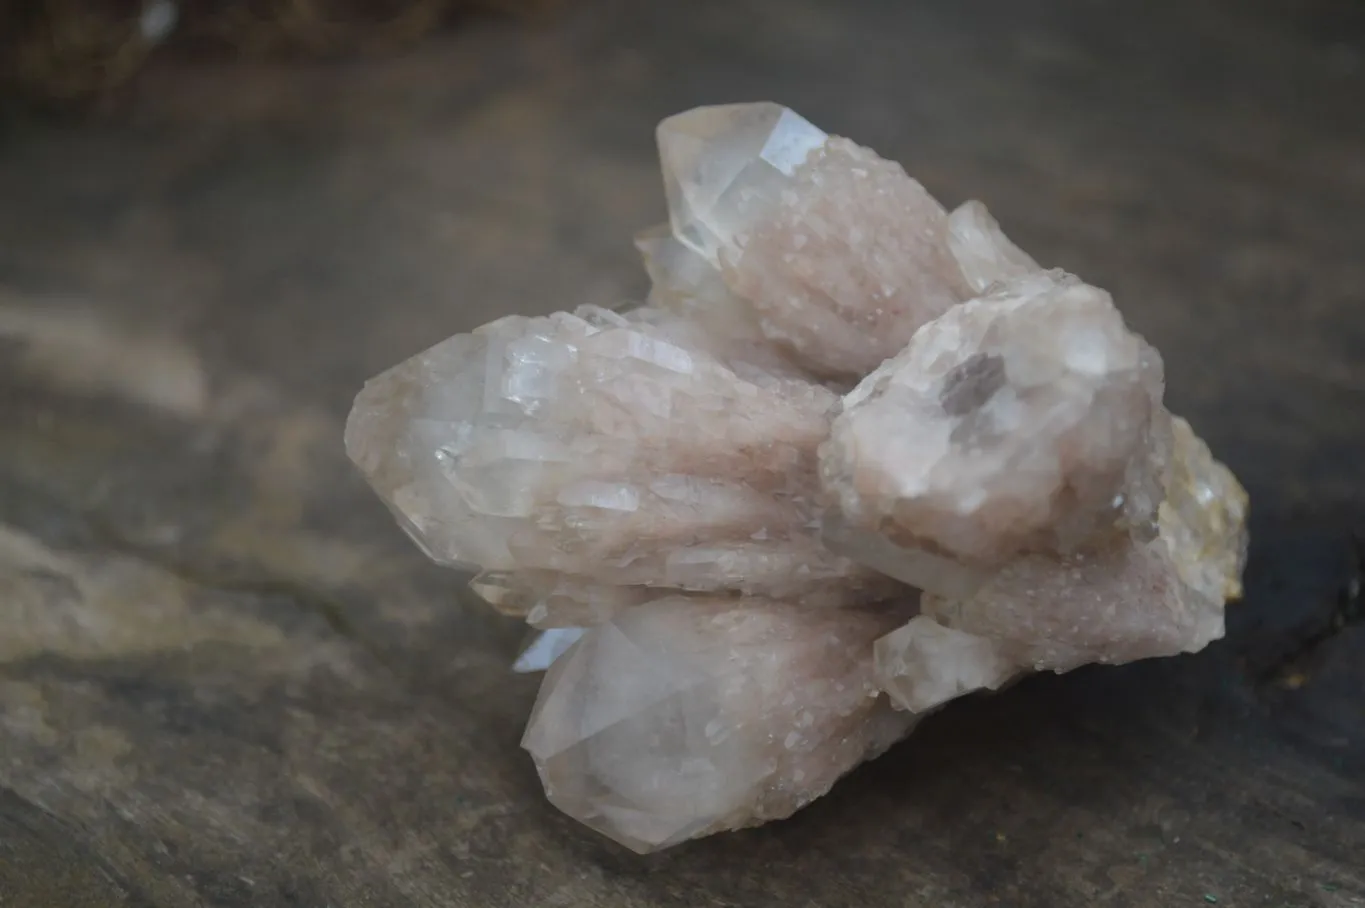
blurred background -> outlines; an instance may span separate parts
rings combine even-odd
[[[1231,905],[1365,905],[1365,654],[1360,596],[1365,493],[1365,8],[1359,0],[844,0],[387,0],[5,0],[0,3],[0,905],[912,906]],[[517,743],[537,680],[507,673],[523,630],[466,601],[460,579],[425,563],[347,464],[339,439],[350,401],[365,379],[447,336],[499,316],[641,299],[648,288],[630,237],[666,216],[652,133],[661,117],[701,104],[772,99],[901,163],[947,206],[978,197],[1032,256],[1105,288],[1167,359],[1168,400],[1237,472],[1253,496],[1253,561],[1226,640],[1195,657],[1034,679],[1001,696],[953,707],[792,821],[637,859],[554,813]]]

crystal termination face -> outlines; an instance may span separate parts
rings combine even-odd
[[[1224,604],[1239,597],[1247,543],[1247,494],[1184,420],[1166,410],[1160,354],[1127,327],[1110,294],[1060,270],[1047,270],[1012,242],[980,201],[947,211],[899,166],[770,102],[700,108],[665,119],[657,133],[670,221],[635,238],[653,285],[646,303],[625,312],[592,307],[535,318],[512,315],[446,340],[369,381],[346,423],[346,451],[416,544],[437,563],[477,573],[470,588],[493,608],[538,629],[513,669],[545,674],[523,738],[551,802],[583,824],[640,853],[787,816],[829,790],[842,775],[907,735],[923,715],[971,692],[1000,690],[1029,673],[1195,652],[1222,636]]]

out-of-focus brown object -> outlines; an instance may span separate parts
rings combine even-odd
[[[442,27],[454,25],[480,13],[537,14],[554,4],[557,0],[36,0],[0,0],[0,95],[45,105],[84,106],[114,97],[127,86],[154,53],[190,52],[260,57],[325,57],[396,52]]]

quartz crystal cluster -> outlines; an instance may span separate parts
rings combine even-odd
[[[922,716],[966,692],[997,689],[1026,673],[1195,652],[1223,634],[1223,604],[1237,597],[1245,554],[1246,493],[1185,422],[1165,409],[1162,358],[1127,326],[1108,293],[1060,270],[1045,269],[1012,243],[980,202],[947,211],[899,166],[772,103],[699,108],[665,120],[657,131],[671,222],[636,239],[653,286],[646,304],[624,312],[592,307],[540,317],[510,316],[445,341],[371,380],[359,395],[345,431],[348,452],[418,545],[436,562],[476,572],[470,586],[492,606],[541,630],[516,667],[547,671],[524,738],[551,801],[581,822],[640,852],[789,815],[828,790],[840,776],[905,736]]]

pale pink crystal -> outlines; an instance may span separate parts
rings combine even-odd
[[[526,570],[562,573],[603,584],[790,595],[837,579],[850,591],[881,581],[819,544],[814,448],[825,435],[836,398],[822,387],[801,381],[773,378],[758,384],[741,379],[707,350],[678,346],[678,334],[646,312],[629,318],[602,310],[532,319],[514,315],[449,340],[370,381],[358,398],[346,434],[351,455],[426,552],[440,563],[503,572]]]
[[[572,816],[638,852],[652,851],[697,836],[786,817],[829,789],[841,775],[902,737],[914,723],[910,714],[892,710],[873,681],[872,641],[902,621],[905,613],[893,606],[876,609],[812,609],[766,600],[669,598],[624,611],[612,622],[591,628],[547,673],[522,743],[533,756],[549,799]]]
[[[660,589],[639,585],[617,585],[595,582],[580,576],[552,571],[523,570],[510,572],[485,570],[471,580],[470,589],[503,614],[522,619],[532,626],[540,629],[585,626],[609,620],[621,610],[661,597]]]
[[[813,372],[834,377],[858,378],[901,350],[919,328],[971,294],[947,246],[947,214],[919,183],[906,176],[900,166],[846,140],[833,137],[796,171],[792,187],[782,192],[770,218],[753,227],[739,253],[722,257],[725,282],[757,309],[766,335],[789,346]]]
[[[847,140],[831,138],[777,105],[729,105],[698,109],[671,117],[659,125],[658,138],[668,186],[684,186],[668,193],[674,232],[717,266],[732,295],[752,307],[764,336],[782,347],[816,375],[855,380],[904,347],[917,328],[970,295],[970,288],[948,245],[948,213],[901,166]],[[746,169],[731,163],[729,152],[737,132],[765,151]]]
[[[876,643],[876,666],[880,682],[898,704],[917,713],[932,708],[958,692],[995,687],[1027,670],[1065,671],[1090,662],[1113,663],[1196,651],[1223,634],[1223,603],[1241,596],[1240,579],[1246,556],[1246,494],[1226,467],[1216,461],[1183,419],[1173,417],[1174,443],[1155,540],[1142,541],[1129,535],[1115,537],[1095,551],[1063,557],[1039,555],[1020,557],[964,594],[922,596],[923,614]]]
[[[922,612],[948,627],[1002,641],[1037,670],[1066,671],[1088,662],[1119,663],[1201,649],[1223,633],[1221,603],[1212,602],[1182,582],[1163,539],[1138,544],[1124,538],[1101,550],[1060,557],[1033,554],[1016,560],[997,573],[972,596],[957,601],[925,593]]]
[[[874,663],[878,682],[898,705],[914,713],[928,712],[960,696],[977,691],[999,689],[1023,671],[1018,655],[996,640],[944,626],[927,615],[918,615],[901,627],[877,640],[874,647]]]
[[[971,691],[999,689],[1029,672],[1192,652],[1223,634],[1222,603],[1238,595],[1246,550],[1246,492],[1185,423],[1164,410],[1161,358],[1125,326],[1109,295],[1059,271],[1042,271],[977,201],[947,212],[899,167],[775,104],[705,107],[665,120],[658,134],[671,225],[637,238],[653,286],[647,305],[624,313],[592,308],[540,318],[508,317],[441,344],[367,383],[347,423],[346,449],[415,540],[438,563],[481,569],[470,586],[495,608],[542,629],[516,662],[518,672],[548,669],[524,739],[554,804],[638,852],[788,815],[827,790],[839,776],[909,731],[919,716]]]
[[[881,683],[899,705],[920,713],[974,689],[995,689],[1024,671],[1065,672],[1092,662],[1114,664],[1197,651],[1224,635],[1222,600],[1211,600],[1184,583],[1163,538],[1141,544],[1124,538],[1099,551],[1065,556],[1029,555],[1013,561],[968,598],[952,599],[925,593],[921,601],[923,614],[877,643],[876,669]]]
[[[677,316],[672,325],[677,332],[690,329],[689,338],[691,345],[709,349],[742,378],[763,385],[777,379],[809,378],[787,351],[767,337],[753,308],[733,295],[712,263],[694,249],[676,239],[666,225],[641,232],[635,241],[652,284],[648,304],[652,309]]]
[[[1022,551],[1068,552],[1121,524],[1153,535],[1169,441],[1169,420],[1160,403],[1163,385],[1161,357],[1139,337],[1129,332],[1107,294],[1061,272],[1040,272],[995,285],[992,293],[956,307],[918,332],[905,350],[882,365],[849,394],[821,452],[822,478],[851,527],[879,532],[904,548],[920,548],[971,563],[998,565]]]

